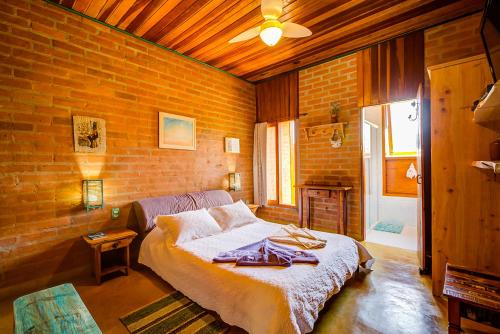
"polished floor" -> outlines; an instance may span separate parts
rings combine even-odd
[[[415,252],[368,243],[365,244],[376,259],[372,272],[360,272],[354,279],[350,280],[345,288],[328,302],[320,315],[313,333],[361,333],[365,334],[376,333],[391,334],[416,333],[445,333],[447,327],[446,316],[446,302],[442,299],[435,299],[430,292],[430,278],[419,276]],[[172,290],[170,286],[148,270],[131,270],[130,275],[113,278],[96,287],[90,278],[74,282],[78,291],[103,333],[128,333],[119,320],[119,317],[165,295]],[[12,300],[5,300],[0,303],[0,333],[12,333]],[[232,332],[237,333],[243,332],[235,328]]]
[[[375,230],[371,229],[366,231],[366,241],[371,243],[375,243],[388,246],[406,249],[416,251],[417,249],[417,227],[405,224],[401,233],[393,233]]]

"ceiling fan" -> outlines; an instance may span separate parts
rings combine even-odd
[[[306,37],[312,35],[312,32],[307,28],[301,25],[289,22],[281,23],[278,19],[282,12],[282,0],[262,0],[261,5],[261,11],[265,21],[262,25],[248,30],[238,35],[229,41],[229,43],[233,43],[245,41],[255,37],[259,35],[263,42],[269,46],[273,46],[277,44],[281,37],[298,38]]]

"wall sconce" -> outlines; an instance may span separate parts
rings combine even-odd
[[[241,189],[241,180],[240,173],[229,173],[229,190],[232,191],[240,191]]]
[[[95,180],[83,180],[83,196],[84,206],[86,209],[88,211],[99,208],[103,208],[104,204],[103,199],[103,179],[97,179]]]

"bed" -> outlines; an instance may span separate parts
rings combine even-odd
[[[226,323],[240,327],[252,334],[277,333],[307,333],[312,331],[319,312],[330,297],[338,292],[348,279],[352,277],[361,263],[371,262],[371,256],[363,246],[353,239],[342,235],[313,231],[317,236],[328,241],[326,247],[313,251],[320,261],[319,265],[299,264],[288,267],[241,267],[228,263],[215,264],[211,261],[219,252],[235,249],[263,239],[279,231],[282,226],[259,219],[254,223],[242,226],[229,231],[183,243],[175,247],[167,244],[163,232],[153,224],[155,215],[169,214],[206,207],[205,208],[232,203],[232,199],[227,192],[219,190],[149,199],[134,203],[134,208],[144,236],[140,249],[138,262],[147,266],[176,289],[205,308],[216,311]]]

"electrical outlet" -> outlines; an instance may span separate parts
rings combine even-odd
[[[120,215],[120,208],[112,208],[111,213],[112,219],[118,219]]]

